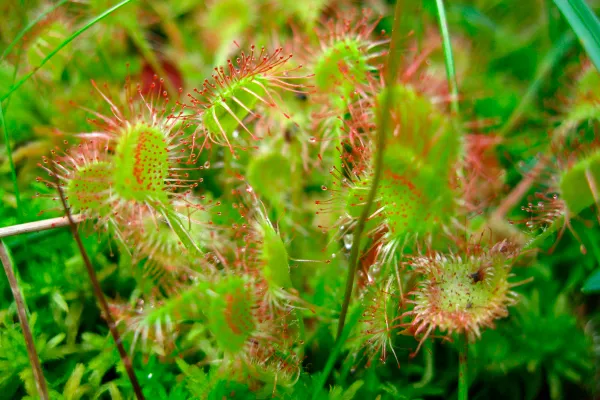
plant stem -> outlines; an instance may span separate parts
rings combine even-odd
[[[58,217],[49,219],[20,224],[6,227],[0,228],[0,239],[6,237],[19,235],[27,233],[36,232],[56,228],[67,226],[69,225],[69,219],[66,217]],[[83,221],[83,216],[77,214],[71,216],[74,222],[77,223]]]
[[[58,184],[56,185],[73,237],[77,244],[83,259],[86,269],[91,281],[94,294],[100,304],[102,311],[107,322],[108,327],[117,347],[121,359],[124,365],[127,374],[131,382],[135,395],[138,400],[145,399],[141,387],[134,372],[130,358],[125,350],[115,323],[110,311],[108,304],[100,286],[96,273],[92,265],[86,250],[79,234],[76,223],[71,214],[64,194],[61,186]],[[53,167],[53,176],[58,176]]]
[[[379,110],[380,114],[380,123],[377,130],[377,137],[375,159],[374,174],[373,179],[365,205],[359,218],[357,224],[353,237],[353,243],[349,260],[349,265],[344,296],[337,332],[337,342],[341,339],[350,301],[352,294],[356,271],[358,267],[361,237],[370,213],[370,209],[374,202],[383,167],[383,156],[385,148],[385,127],[389,125],[391,108],[393,104],[393,91],[387,90]],[[392,35],[386,68],[386,88],[389,89],[396,81],[400,59],[400,25],[401,19],[402,1],[398,0],[395,7]]]
[[[359,305],[350,316],[348,324],[336,342],[328,358],[323,371],[319,377],[318,383],[315,384],[315,390],[311,399],[316,400],[321,399],[322,390],[328,380],[329,376],[335,365],[338,355],[341,351],[343,342],[347,339],[352,329],[358,322],[364,310],[364,306]]]
[[[458,398],[458,400],[468,400],[468,385],[469,387],[468,378],[468,340],[465,334],[459,334],[458,338],[459,356]]]
[[[26,345],[27,351],[38,393],[41,399],[45,400],[49,399],[47,385],[42,370],[40,361],[36,350],[34,341],[28,321],[26,307],[25,303],[22,296],[13,270],[13,266],[6,248],[4,242],[0,241],[0,258],[10,286],[16,305],[19,321],[22,329],[23,335]]]
[[[436,4],[438,13],[438,19],[442,36],[445,62],[447,77],[450,93],[452,98],[451,103],[451,109],[454,114],[458,114],[459,110],[458,101],[458,88],[457,83],[451,42],[448,27],[445,9],[443,0],[436,0]]]
[[[423,388],[427,386],[432,380],[434,375],[434,356],[433,352],[434,350],[433,346],[432,341],[426,341],[423,345],[423,352],[425,360],[425,369],[420,381],[413,384],[413,388]]]

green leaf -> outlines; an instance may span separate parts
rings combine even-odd
[[[588,294],[596,293],[600,292],[600,268],[599,268],[590,275],[584,284],[582,288],[582,292]]]
[[[600,71],[600,22],[584,0],[553,0],[575,32],[596,68]]]
[[[69,311],[68,305],[60,292],[57,291],[52,294],[52,300],[64,311],[68,313]]]
[[[456,78],[455,66],[453,57],[452,46],[446,17],[446,13],[443,0],[436,0],[438,19],[443,46],[447,78],[450,93],[452,96],[451,105],[453,113],[458,113],[459,109],[458,102],[458,90]]]
[[[600,180],[600,152],[595,152],[579,161],[571,168],[566,171],[561,175],[559,183],[562,197],[571,213],[578,214],[586,208],[598,202],[597,195],[595,188]]]

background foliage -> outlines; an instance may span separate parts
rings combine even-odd
[[[349,8],[348,2],[235,0],[162,2],[153,0],[135,0],[95,22],[36,71],[46,56],[72,34],[117,3],[104,0],[52,3],[22,0],[0,4],[0,94],[2,100],[4,138],[11,139],[0,151],[0,220],[3,227],[63,214],[51,196],[35,196],[54,192],[34,178],[44,173],[37,166],[53,147],[89,129],[85,114],[70,103],[82,104],[89,109],[107,109],[101,98],[92,94],[91,80],[119,90],[129,76],[149,87],[154,73],[166,78],[166,86],[183,87],[185,93],[198,86],[218,67],[250,45],[273,47],[319,27],[323,18]],[[195,351],[181,352],[157,347],[132,351],[134,366],[147,399],[276,397],[334,399],[451,398],[456,396],[457,352],[454,342],[428,340],[415,358],[410,356],[419,342],[411,336],[394,336],[397,360],[389,356],[386,362],[367,362],[361,350],[361,329],[355,329],[336,357],[334,352],[335,319],[342,300],[346,266],[322,254],[323,240],[315,223],[306,224],[313,232],[298,239],[295,225],[283,217],[286,200],[279,195],[298,177],[275,174],[273,167],[299,162],[268,151],[282,144],[274,139],[263,148],[265,160],[252,163],[242,154],[239,168],[268,204],[269,218],[277,221],[290,257],[294,286],[311,288],[299,296],[315,307],[316,318],[303,309],[307,332],[302,371],[295,386],[258,391],[243,382],[228,379],[200,361],[211,352],[205,326],[198,322],[179,335],[176,347]],[[464,1],[447,2],[447,14],[460,93],[461,127],[494,143],[486,171],[502,171],[502,178],[491,183],[489,191],[502,193],[474,218],[485,219],[550,149],[548,137],[567,124],[593,138],[598,134],[598,79],[580,83],[582,70],[594,68],[561,11],[552,1]],[[536,244],[543,251],[514,266],[515,282],[533,277],[533,281],[515,289],[521,296],[508,315],[469,346],[470,390],[471,398],[574,399],[592,398],[600,388],[600,319],[597,294],[600,289],[600,231],[593,206],[571,221],[576,236],[566,232],[558,242],[554,233]],[[29,311],[37,349],[54,398],[132,398],[131,387],[95,301],[77,246],[65,228],[6,238]],[[5,279],[0,279],[0,393],[2,398],[35,398],[36,391],[10,289]],[[138,280],[131,274],[132,262],[103,234],[84,235],[84,242],[107,296],[117,304],[135,303]],[[405,47],[434,48],[428,58],[428,74],[443,82],[446,76],[434,0],[404,5]],[[202,194],[225,202],[233,184],[225,150],[201,153],[198,165],[204,165]],[[312,174],[301,188],[300,212],[314,216],[316,201],[331,178],[326,169]],[[528,232],[538,228],[529,224],[528,199],[536,206],[535,192],[547,192],[549,184],[541,179],[507,214],[507,219]],[[376,0],[353,5],[383,15],[376,29],[391,32],[393,5]],[[577,89],[595,93],[590,114],[577,114]],[[284,99],[300,120],[304,116],[302,95]],[[311,142],[310,126],[299,120],[298,146]],[[234,217],[226,212],[212,215],[215,223],[229,223]],[[15,192],[7,148],[11,149],[19,192]],[[32,71],[36,73],[13,92],[9,88]],[[348,325],[358,324],[359,314],[351,307]],[[317,164],[316,153],[302,161]],[[36,21],[32,28],[19,38],[24,27]],[[305,264],[294,259],[317,260]]]

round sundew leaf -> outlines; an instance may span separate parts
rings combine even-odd
[[[453,205],[453,195],[447,185],[440,186],[435,173],[423,167],[419,172],[407,174],[397,174],[388,169],[384,170],[379,189],[379,196],[386,222],[393,236],[400,237],[410,233],[423,233],[435,231],[440,222],[444,222],[451,213]]]
[[[414,232],[414,233],[427,231],[432,222],[432,210],[427,207],[431,201],[428,194],[426,193],[416,179],[410,179],[405,176],[396,174],[387,170],[381,180],[381,185],[379,190],[387,224],[391,232],[394,236],[398,236],[404,233]]]
[[[260,98],[269,101],[269,98],[264,88],[268,85],[267,79],[255,75],[233,82],[227,87],[219,91],[215,95],[215,100],[212,106],[206,109],[203,114],[202,121],[209,134],[219,137],[225,135],[228,140],[249,113],[249,110],[253,110],[256,106]]]
[[[441,310],[448,312],[452,312],[457,309],[466,310],[479,307],[481,308],[491,304],[497,295],[496,291],[506,292],[509,287],[507,282],[508,274],[508,269],[503,264],[497,265],[491,265],[491,269],[487,273],[488,276],[485,282],[478,281],[477,272],[477,267],[468,264],[466,265],[459,262],[453,262],[446,265],[437,275],[438,286],[440,290],[439,294],[439,306]]]
[[[462,143],[459,135],[452,129],[449,120],[435,109],[429,100],[419,95],[409,87],[397,85],[391,88],[392,92],[385,90],[380,94],[380,104],[387,93],[393,93],[392,117],[386,129],[388,133],[384,158],[384,166],[379,195],[388,227],[394,236],[398,237],[410,233],[420,233],[431,232],[452,214],[453,200],[454,196],[450,186],[450,177],[454,170],[454,166],[462,150]]]
[[[220,348],[227,352],[234,354],[238,353],[242,351],[247,340],[255,330],[256,324],[255,318],[253,314],[254,298],[245,281],[240,277],[232,276],[218,283],[214,290],[216,295],[211,301],[208,310],[207,316],[209,321],[208,326],[215,338]]]
[[[468,255],[464,258],[454,255],[437,254],[432,256],[417,258],[413,265],[422,273],[424,279],[415,294],[415,304],[414,313],[419,323],[439,328],[443,332],[465,332],[471,336],[479,336],[481,327],[491,325],[495,319],[507,316],[507,306],[514,303],[508,280],[511,265],[514,254],[505,252],[499,247],[486,254],[478,255]]]
[[[315,81],[317,88],[322,92],[331,92],[333,99],[338,99],[340,95],[347,97],[351,94],[357,83],[364,83],[369,72],[369,66],[367,62],[367,55],[364,51],[364,43],[358,40],[345,39],[336,43],[325,51],[317,60],[314,67]]]
[[[123,131],[116,148],[115,165],[115,190],[122,198],[139,202],[150,201],[157,201],[161,203],[166,203],[168,199],[166,181],[168,177],[170,165],[169,151],[165,135],[162,131],[156,128],[142,123],[139,123]]]
[[[462,140],[460,134],[454,130],[448,118],[436,109],[432,103],[426,98],[417,94],[413,89],[402,85],[396,85],[391,88],[393,92],[392,116],[387,127],[386,148],[384,155],[384,165],[398,173],[402,173],[401,168],[415,168],[421,165],[426,165],[439,173],[440,179],[446,180],[462,152]],[[383,104],[382,101],[389,89],[385,89],[379,96],[379,104]]]
[[[265,221],[259,225],[262,232],[262,239],[263,243],[262,252],[262,261],[264,264],[264,275],[269,284],[275,288],[283,288],[287,289],[292,287],[287,251],[281,238],[270,223]]]
[[[113,181],[114,170],[109,162],[96,162],[78,169],[68,182],[65,189],[65,193],[72,210],[77,212],[84,211],[88,211],[99,216],[108,215],[112,211],[108,202]]]
[[[595,190],[600,191],[600,150],[581,160],[571,168],[561,175],[559,185],[562,197],[571,213],[578,214],[586,208],[596,204],[599,199],[600,193],[594,193]]]
[[[284,201],[286,194],[290,192],[291,172],[291,165],[290,160],[279,153],[271,152],[251,159],[249,163],[246,176],[250,185],[260,196],[265,198],[281,212],[284,207]]]
[[[578,122],[584,121],[590,119],[600,119],[600,108],[597,101],[598,97],[597,92],[597,88],[600,87],[600,73],[594,68],[588,68],[578,80],[576,90],[574,102],[566,118],[567,121]]]

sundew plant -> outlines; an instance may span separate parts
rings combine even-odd
[[[0,251],[5,278],[0,279],[0,399],[310,399],[314,400],[389,399],[593,399],[600,395],[600,40],[597,3],[582,0],[524,1],[436,0],[419,1],[159,0],[14,0],[0,3]]]

